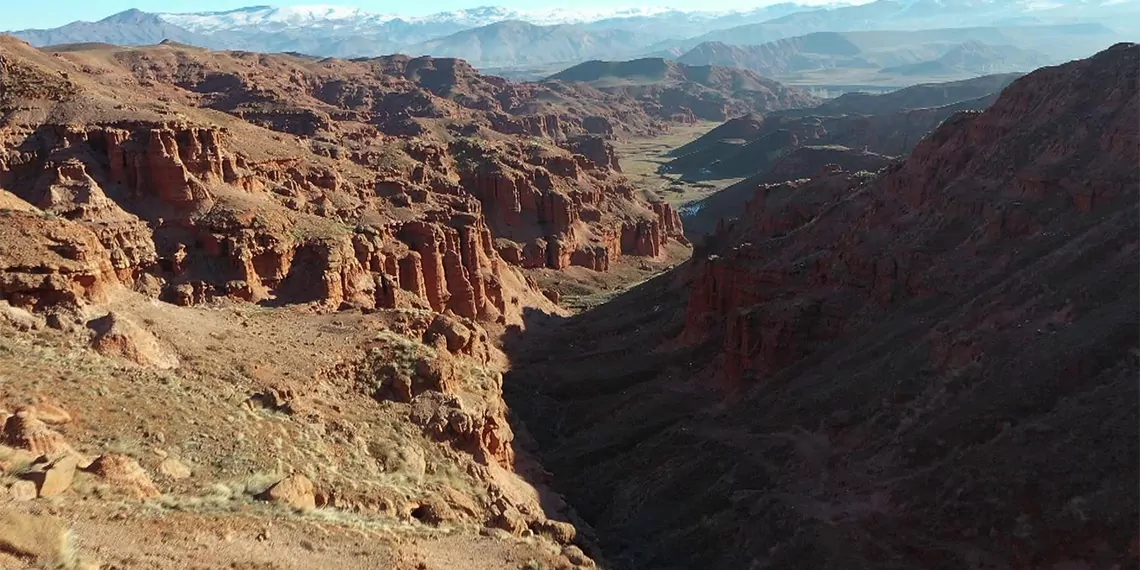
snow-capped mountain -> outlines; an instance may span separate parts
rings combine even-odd
[[[93,22],[76,22],[48,30],[24,30],[11,32],[38,46],[90,42],[136,45],[154,44],[167,40],[211,48],[271,52],[296,52],[320,56],[355,57],[396,53],[461,57],[481,67],[499,67],[571,65],[585,58],[626,59],[641,57],[677,57],[705,41],[746,46],[823,32],[945,29],[973,26],[1035,26],[1047,24],[1091,24],[1073,29],[1063,37],[1047,37],[1045,48],[1074,48],[1084,57],[1086,44],[1102,50],[1110,39],[1140,39],[1140,0],[796,0],[737,11],[683,10],[659,6],[586,8],[557,7],[527,10],[488,6],[422,15],[373,12],[354,7],[334,5],[255,6],[220,12],[154,13],[130,10]],[[1029,28],[1015,41],[997,42],[1052,54],[1029,39],[1042,35]]]
[[[349,26],[355,28],[386,23],[398,17],[394,15],[381,15],[350,7],[313,5],[286,7],[257,6],[219,12],[181,13],[162,13],[157,15],[163,20],[193,32],[202,33],[214,33],[222,31],[258,29],[266,31],[271,31],[289,28],[301,28],[315,26]]]
[[[215,33],[223,31],[277,31],[293,28],[332,28],[344,30],[359,30],[383,25],[398,20],[407,25],[439,25],[471,28],[484,26],[503,21],[522,21],[537,25],[581,24],[613,19],[657,17],[667,15],[703,20],[724,16],[729,12],[685,11],[662,7],[599,8],[554,8],[539,10],[518,10],[495,6],[487,6],[420,16],[375,13],[352,7],[325,5],[283,7],[257,6],[221,12],[183,13],[163,13],[158,16],[165,21],[196,33]]]

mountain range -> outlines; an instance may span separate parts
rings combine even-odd
[[[539,76],[592,59],[679,58],[684,63],[706,65],[742,60],[741,67],[765,73],[802,69],[822,53],[837,66],[851,63],[836,55],[865,59],[905,77],[930,71],[945,74],[1027,70],[1037,65],[1086,56],[1114,42],[1140,35],[1140,1],[1076,0],[1046,4],[1022,0],[876,0],[868,3],[815,5],[783,3],[739,11],[690,11],[665,8],[553,9],[527,11],[488,6],[415,17],[374,13],[351,7],[321,6],[270,7],[256,6],[221,12],[157,13],[130,10],[93,22],[75,22],[53,29],[16,30],[11,33],[36,46],[99,42],[120,45],[154,45],[166,40],[202,47],[267,52],[294,52],[327,57],[361,57],[399,53],[462,58],[481,68],[502,68],[505,73],[529,71]],[[855,44],[858,53],[805,52],[800,62],[771,62],[770,58],[799,59],[797,48],[821,43]],[[741,47],[748,55],[725,54],[719,44]],[[820,32],[845,33],[845,37],[828,39],[809,35]],[[787,40],[759,51],[753,46]],[[957,28],[970,28],[970,33],[957,33]]]
[[[1072,26],[992,27],[942,29],[911,32],[895,31],[819,32],[770,42],[760,45],[733,45],[720,42],[705,42],[678,57],[677,61],[690,65],[717,65],[749,69],[768,76],[783,77],[807,72],[833,70],[838,68],[880,70],[890,73],[918,74],[922,72],[952,74],[956,71],[972,74],[1031,70],[1082,50],[1089,49],[1110,32],[1098,25],[1091,25],[1082,31]],[[1034,49],[1016,47],[1030,44]],[[1083,43],[1079,41],[1081,36],[1089,39]]]

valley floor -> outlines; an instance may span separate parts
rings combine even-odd
[[[741,180],[741,178],[733,178],[693,181],[683,179],[680,175],[659,172],[659,168],[673,158],[669,153],[699,138],[720,124],[715,122],[700,122],[695,124],[675,127],[667,134],[655,137],[635,137],[615,142],[614,146],[625,174],[631,178],[638,187],[650,192],[677,208],[715,193]]]

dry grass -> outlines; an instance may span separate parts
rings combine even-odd
[[[737,178],[696,182],[682,180],[679,174],[659,173],[658,169],[672,159],[667,153],[700,137],[719,124],[711,122],[703,122],[692,125],[675,127],[667,134],[655,137],[635,137],[615,143],[615,149],[624,172],[638,188],[651,192],[676,207],[701,199],[741,180]]]

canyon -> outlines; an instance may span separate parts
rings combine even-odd
[[[531,333],[514,337],[515,366],[505,379],[508,401],[535,435],[541,458],[615,568],[997,568],[1128,567],[1136,565],[1138,312],[1138,151],[1140,144],[1139,48],[1121,43],[1089,59],[1035,71],[1015,81],[984,111],[956,112],[917,144],[909,156],[866,177],[834,165],[807,179],[758,185],[735,221],[722,223],[695,251],[690,261],[570,320],[537,316]]]
[[[1029,73],[827,101],[737,69],[693,79],[669,63],[645,86],[580,68],[548,82],[520,83],[482,74],[460,59],[396,56],[350,60],[207,50],[168,42],[155,46],[71,45],[40,49],[0,35],[0,566],[92,568],[306,568],[335,566],[413,569],[905,567],[1096,568],[1136,564],[1137,297],[1140,47],[1121,43],[1090,58]],[[615,141],[656,137],[706,119],[725,123],[677,151],[662,171],[727,168],[744,181],[706,199],[701,219],[631,181]]]

